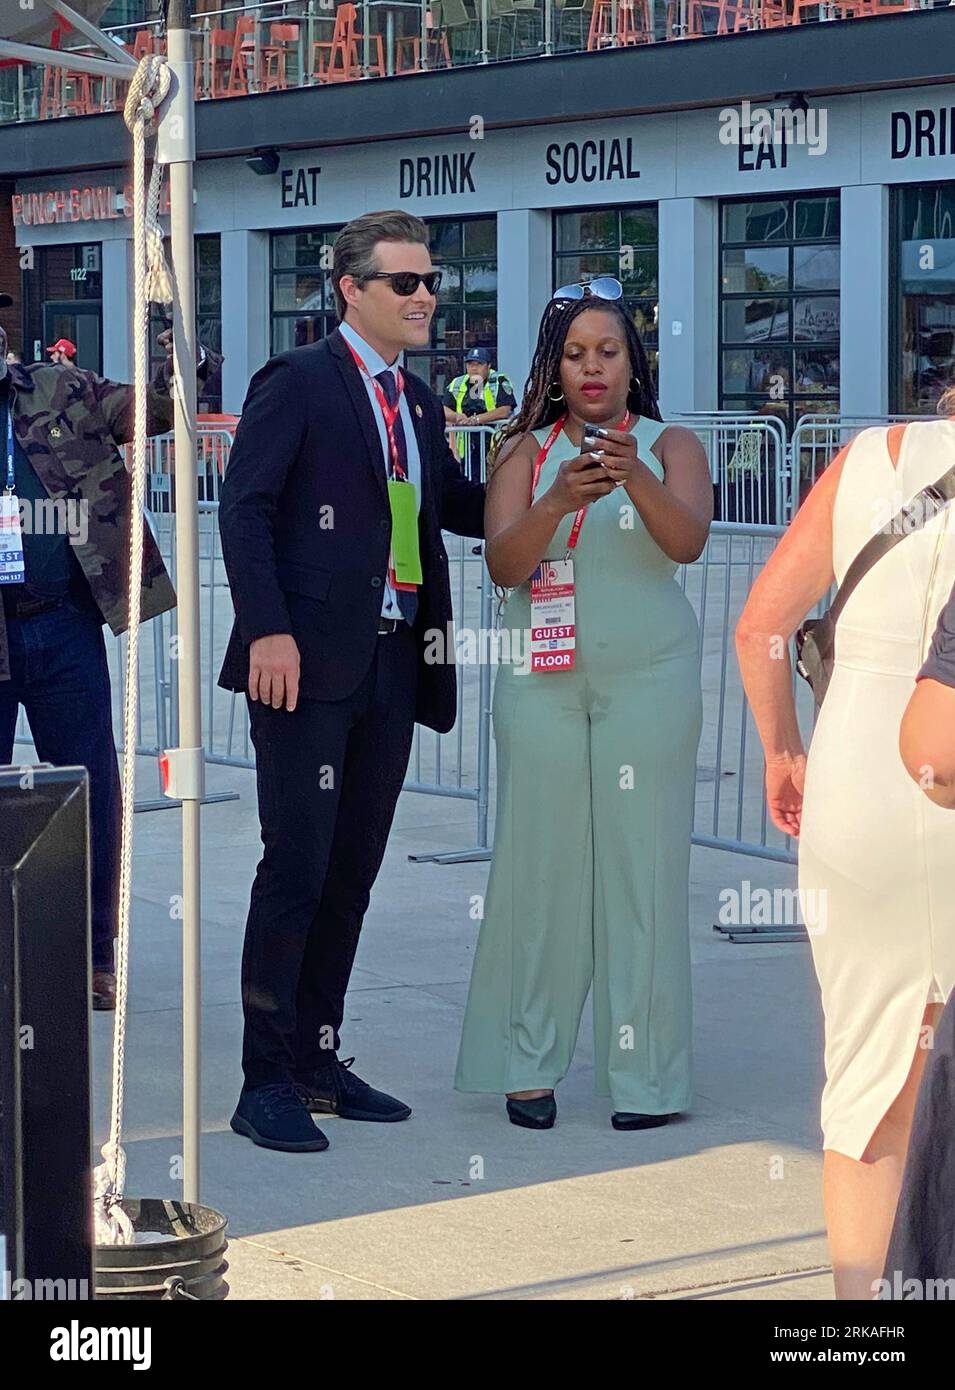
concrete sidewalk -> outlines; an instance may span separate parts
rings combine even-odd
[[[528,1132],[507,1124],[502,1098],[458,1095],[450,1086],[478,922],[470,917],[473,896],[484,894],[487,863],[446,866],[409,863],[408,853],[468,846],[474,839],[474,807],[464,802],[405,793],[365,927],[343,1028],[345,1055],[356,1054],[358,1073],[413,1105],[413,1118],[395,1127],[328,1121],[331,1149],[318,1155],[278,1155],[231,1134],[228,1123],[240,1086],[239,962],[248,893],[259,851],[252,772],[212,767],[209,790],[237,790],[241,798],[204,811],[203,1200],[228,1214],[232,1298],[463,1299],[662,1298],[827,1299],[833,1296],[822,1224],[819,1110],[822,1023],[807,944],[733,945],[713,935],[721,889],[742,884],[792,886],[793,869],[709,850],[693,851],[692,919],[696,1012],[696,1103],[680,1122],[646,1133],[616,1133],[609,1124],[609,1103],[593,1096],[590,1016],[585,1018],[574,1068],[558,1092],[559,1124],[550,1132]],[[179,812],[172,810],[137,815],[126,1127],[130,1195],[180,1194],[180,926],[173,901],[180,888]],[[112,1016],[94,1014],[96,1131],[100,1143],[106,1132]],[[154,768],[142,760],[142,794],[152,795]]]

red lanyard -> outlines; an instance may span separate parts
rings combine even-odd
[[[385,424],[393,475],[401,481],[408,481],[407,475],[399,460],[397,442],[395,434],[395,422],[399,414],[402,395],[404,390],[404,378],[400,368],[395,369],[397,388],[397,397],[394,405],[390,405],[379,381],[368,370],[360,356],[353,346],[348,342],[349,349],[358,368],[373,386]]]
[[[567,418],[566,414],[556,421],[547,439],[540,449],[535,460],[531,491],[531,501],[533,504],[534,496],[544,463],[553,445],[563,429]],[[572,552],[577,544],[586,512],[586,507],[577,510],[567,543],[568,553]],[[629,428],[631,417],[628,410],[623,419],[616,428],[621,431]]]

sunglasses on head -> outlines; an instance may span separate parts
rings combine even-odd
[[[439,270],[434,270],[424,274],[409,271],[389,272],[374,272],[363,278],[367,280],[388,280],[394,293],[401,297],[411,297],[422,283],[429,294],[435,296],[440,287],[443,273]]]
[[[590,281],[562,286],[555,291],[552,297],[553,301],[570,300],[578,300],[591,296],[606,300],[617,300],[623,297],[623,288],[621,282],[611,276],[599,276]]]

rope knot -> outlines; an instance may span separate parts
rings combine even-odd
[[[171,82],[171,74],[165,55],[149,54],[142,58],[131,80],[124,108],[124,120],[129,130],[135,135],[140,130],[152,132],[156,109],[167,95]]]

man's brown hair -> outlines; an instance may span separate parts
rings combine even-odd
[[[378,267],[374,260],[374,248],[380,241],[415,243],[429,246],[428,229],[423,221],[410,213],[394,210],[367,213],[349,222],[338,235],[334,244],[333,255],[332,281],[339,320],[343,320],[347,306],[339,288],[342,275],[351,275],[361,286]]]

